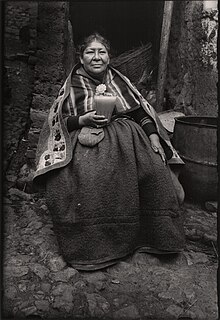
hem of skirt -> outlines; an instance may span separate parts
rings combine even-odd
[[[134,250],[117,258],[109,259],[111,260],[104,261],[96,262],[98,261],[91,263],[86,262],[84,263],[78,263],[74,261],[68,261],[68,264],[72,267],[77,270],[86,271],[94,271],[106,268],[118,263],[121,259],[125,258],[125,257],[135,253],[135,252],[142,253],[156,254],[161,255],[178,254],[184,251],[184,248],[172,248],[165,250],[167,249],[160,249],[150,246],[137,246]]]
[[[115,260],[117,261],[110,261],[106,263],[94,264],[82,265],[84,264],[77,264],[69,262],[68,264],[72,267],[77,270],[84,271],[94,271],[104,269],[113,265],[119,262],[120,259]]]
[[[160,249],[150,246],[139,246],[136,248],[136,252],[143,253],[157,254],[162,255],[176,254],[180,253],[184,251],[184,248],[176,248],[164,249]]]
[[[69,261],[67,261],[69,265],[78,270],[87,271],[93,271],[106,268],[115,264],[116,264],[122,259],[134,253],[135,249],[134,250],[116,258],[107,259],[107,258],[102,260],[102,262],[100,258],[98,261],[100,262],[94,261],[93,263],[83,262],[78,263],[75,261],[67,260]]]

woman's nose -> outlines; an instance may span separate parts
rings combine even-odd
[[[95,51],[93,59],[94,57],[95,60],[99,60],[100,58],[99,52],[97,51]]]

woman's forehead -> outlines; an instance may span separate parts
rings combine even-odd
[[[106,48],[100,41],[96,40],[95,40],[91,42],[90,42],[85,49],[106,49]]]

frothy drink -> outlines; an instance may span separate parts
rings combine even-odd
[[[95,95],[94,98],[94,109],[95,109],[97,114],[99,115],[103,115],[108,119],[108,123],[110,122],[112,114],[116,105],[116,98],[115,96],[101,95]]]

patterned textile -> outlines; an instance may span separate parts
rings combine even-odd
[[[54,102],[49,112],[48,119],[43,126],[39,140],[36,156],[36,164],[37,168],[34,178],[35,183],[40,182],[39,178],[46,173],[54,169],[66,166],[71,161],[74,150],[71,147],[71,142],[70,135],[66,126],[65,117],[69,115],[78,115],[90,110],[94,107],[92,106],[94,88],[91,87],[91,82],[85,80],[85,77],[79,75],[82,70],[79,65],[76,65],[72,70],[61,89],[57,98]],[[139,92],[131,83],[128,79],[115,69],[109,66],[105,81],[107,87],[107,91],[113,94],[117,94],[118,99],[117,110],[118,113],[125,113],[133,109],[138,108],[140,104],[155,124],[159,135],[172,150],[173,152],[173,157],[168,161],[172,161],[175,157],[175,163],[183,163],[169,141],[166,131],[163,127],[156,113],[147,101],[143,98]],[[82,99],[82,89],[82,88],[85,95]],[[94,83],[95,86],[100,83]]]

